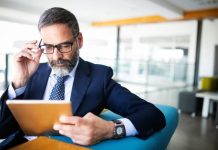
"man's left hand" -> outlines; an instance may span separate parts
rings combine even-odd
[[[84,117],[72,116],[69,117],[65,116],[60,117],[60,123],[55,124],[53,128],[58,131],[61,134],[71,138],[75,144],[76,143],[82,145],[92,145],[106,139],[112,138],[113,134],[114,124],[112,121],[106,121],[95,115],[91,113],[87,113]]]

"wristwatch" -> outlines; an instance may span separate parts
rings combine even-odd
[[[126,136],[126,132],[124,124],[123,125],[122,121],[118,120],[113,120],[115,127],[114,125],[113,136],[112,138],[115,139],[121,138]]]

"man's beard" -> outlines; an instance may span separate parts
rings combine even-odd
[[[60,76],[65,76],[67,75],[72,71],[76,64],[78,59],[79,59],[79,50],[76,51],[76,52],[70,60],[61,59],[57,60],[48,60],[50,66],[55,75]],[[61,67],[57,66],[58,64],[62,64],[65,65]]]

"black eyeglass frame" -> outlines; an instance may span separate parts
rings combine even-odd
[[[72,47],[78,36],[76,36],[70,43],[69,41],[67,42],[61,43],[56,45],[48,44],[41,45],[42,41],[42,38],[40,41],[38,46],[42,52],[42,53],[47,54],[53,54],[54,53],[54,49],[57,48],[57,50],[61,53],[67,53],[71,51],[72,51]],[[70,44],[70,50],[68,51],[62,52],[61,49],[61,45],[63,45],[64,44]],[[41,47],[43,46],[51,46],[52,48],[52,52],[46,53],[48,52],[45,52]]]

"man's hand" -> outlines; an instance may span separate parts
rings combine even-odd
[[[72,116],[68,117],[64,116],[60,117],[60,123],[54,125],[54,130],[58,130],[60,134],[64,135],[71,138],[74,142],[75,143],[82,145],[91,145],[99,142],[105,139],[108,139],[112,137],[113,135],[114,123],[111,121],[106,121],[102,119],[91,113],[88,113],[83,117]]]
[[[32,41],[30,42],[25,44],[23,48],[19,53],[15,55],[14,60],[14,66],[15,70],[14,77],[12,81],[13,87],[16,89],[21,87],[25,85],[29,79],[36,70],[38,67],[40,58],[42,53],[41,51],[36,44],[38,42],[36,41]]]

